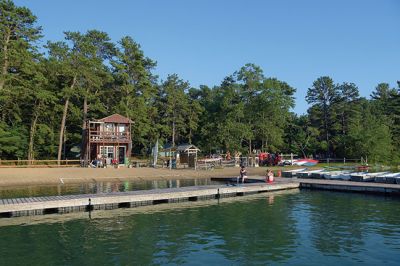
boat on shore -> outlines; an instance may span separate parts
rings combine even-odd
[[[333,172],[326,173],[323,175],[324,179],[335,180],[346,180],[346,181],[350,180],[351,177],[350,176],[351,172],[349,171],[331,171]]]
[[[306,168],[301,168],[303,169],[298,169],[290,170],[282,172],[282,177],[293,178],[291,177],[296,177],[298,173],[304,171],[308,169]]]
[[[318,169],[316,170],[310,170],[302,171],[297,173],[297,177],[302,178],[311,178],[312,174],[315,173],[319,173],[325,170],[323,169]]]
[[[396,179],[400,179],[400,173],[387,173],[385,174],[380,174],[375,176],[374,181],[378,183],[382,183],[395,184],[397,183]]]
[[[373,182],[375,181],[375,177],[382,175],[389,174],[389,172],[378,172],[374,173],[362,172],[355,172],[357,173],[352,173],[351,176],[350,180],[352,181],[359,182]]]
[[[293,160],[292,165],[303,166],[308,166],[308,167],[317,165],[318,164],[318,160],[308,159],[309,158],[305,158],[301,159],[297,159]]]

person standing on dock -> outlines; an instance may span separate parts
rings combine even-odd
[[[268,169],[266,175],[266,182],[269,183],[273,183],[274,179],[274,175],[272,171],[273,170]]]
[[[242,165],[240,169],[240,177],[242,181],[243,184],[246,177],[247,179],[247,171],[244,165]]]

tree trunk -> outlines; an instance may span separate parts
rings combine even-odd
[[[86,94],[84,98],[83,109],[83,119],[81,139],[81,154],[80,158],[86,162],[87,158],[86,142],[87,127],[87,119],[88,107],[87,100],[87,96]],[[87,92],[88,94],[88,89]]]
[[[36,131],[36,127],[39,114],[40,113],[36,110],[33,117],[30,129],[30,135],[28,153],[28,158],[29,162],[27,163],[31,164],[31,162],[34,158],[34,139]],[[37,108],[39,108],[38,106]]]
[[[61,161],[61,156],[62,152],[64,135],[64,130],[66,122],[66,118],[68,109],[69,101],[69,97],[68,97],[65,102],[64,107],[62,120],[61,124],[59,141],[58,154],[57,161],[58,159],[58,165],[60,165],[61,164],[60,159]]]
[[[175,120],[173,120],[172,129],[172,145],[174,148],[175,144]]]
[[[328,123],[328,115],[329,117],[328,111],[329,113],[328,107],[326,103],[324,103],[324,125],[326,137],[327,147],[327,157],[330,157],[330,145],[329,140]]]
[[[65,101],[63,113],[63,117],[62,118],[60,132],[59,143],[57,161],[58,159],[58,165],[62,164],[61,163],[61,156],[63,145],[64,134],[64,130],[66,122],[66,118],[68,110],[69,100],[69,96],[68,96]],[[77,76],[74,76],[72,83],[70,87],[71,91],[74,87],[77,79]]]
[[[304,148],[301,146],[300,147],[301,151],[303,155],[303,158],[307,158]]]
[[[83,105],[83,120],[82,129],[85,130],[86,128],[87,117],[88,111],[88,104],[87,95],[85,95]],[[89,90],[87,90],[86,92],[88,95],[89,91]]]
[[[10,41],[10,37],[11,35],[10,31],[7,31],[7,33],[3,47],[4,60],[1,73],[0,82],[0,91],[3,90],[5,83],[6,76],[8,71],[9,64],[8,51],[8,46]]]
[[[252,142],[250,138],[249,141],[249,155],[253,154],[252,153],[252,148],[251,145],[252,147]]]

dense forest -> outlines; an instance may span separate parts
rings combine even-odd
[[[294,94],[296,90],[284,81],[266,75],[259,66],[249,63],[225,78],[221,77],[222,83],[213,87],[203,86],[195,88],[187,81],[175,74],[171,74],[164,80],[160,80],[154,73],[157,62],[147,57],[138,43],[131,37],[127,36],[116,42],[111,41],[107,33],[97,30],[90,30],[84,33],[65,31],[63,40],[47,42],[43,47],[38,44],[43,38],[41,29],[34,14],[28,8],[16,6],[11,0],[0,0],[0,159],[38,159],[75,158],[80,155],[75,152],[81,144],[82,131],[87,119],[99,119],[117,112],[133,120],[133,151],[135,156],[148,154],[157,139],[162,143],[194,143],[205,154],[218,151],[237,150],[247,153],[255,149],[273,152],[292,152],[304,156],[351,158],[368,157],[369,161],[400,163],[400,81],[397,88],[391,88],[388,83],[378,83],[369,99],[361,97],[357,85],[349,82],[338,84],[328,76],[317,77],[308,90],[306,98],[309,108],[306,115],[298,115],[292,112],[295,102]]]

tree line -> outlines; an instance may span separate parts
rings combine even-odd
[[[77,156],[70,150],[82,144],[82,133],[88,119],[97,119],[116,113],[126,116],[135,122],[132,127],[133,152],[137,155],[146,155],[158,138],[163,143],[193,143],[205,153],[232,150],[251,153],[254,149],[273,152],[292,152],[304,156],[359,158],[363,156],[378,162],[400,162],[400,81],[397,88],[391,88],[388,83],[379,83],[369,99],[360,96],[358,87],[352,83],[337,84],[328,76],[318,77],[307,91],[306,101],[310,106],[306,114],[298,115],[292,112],[295,102],[294,94],[296,89],[285,82],[265,75],[259,66],[249,63],[223,79],[220,85],[194,87],[176,74],[169,75],[165,80],[161,80],[153,72],[158,63],[145,55],[140,45],[130,36],[123,37],[117,42],[112,41],[106,32],[91,30],[84,33],[65,31],[63,40],[50,41],[40,47],[42,28],[37,25],[37,18],[28,8],[16,6],[11,0],[0,0],[0,72],[0,159],[50,159]]]

